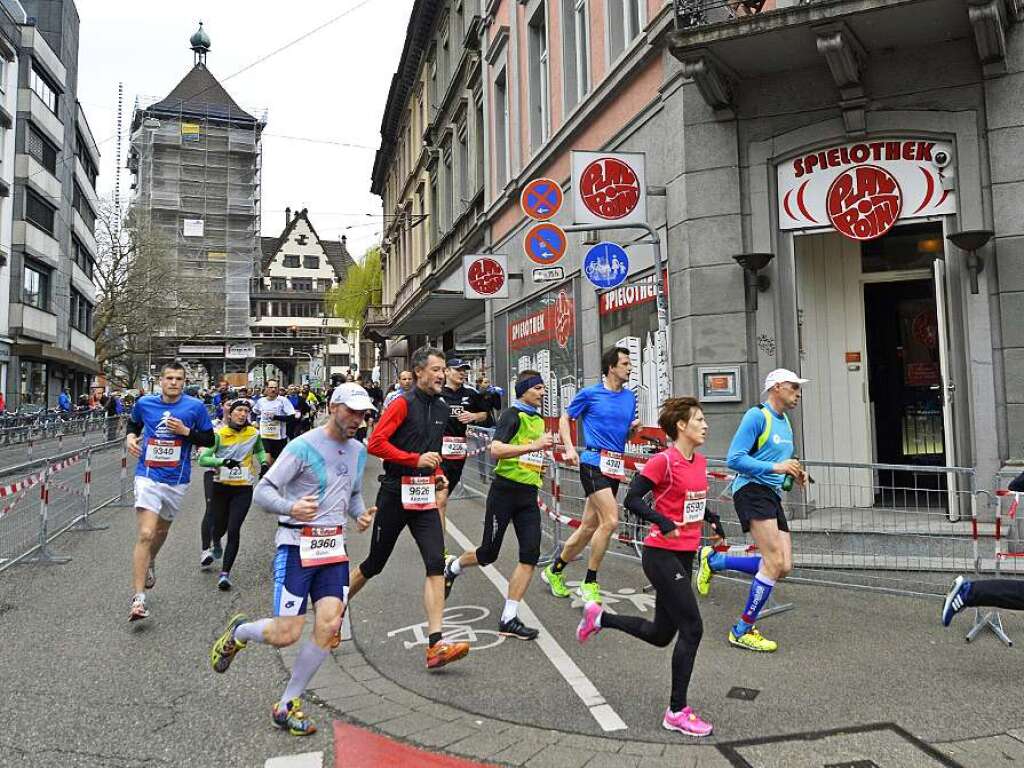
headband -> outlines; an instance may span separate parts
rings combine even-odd
[[[526,391],[538,385],[544,384],[543,378],[539,375],[535,375],[517,382],[515,386],[515,391],[517,398],[521,398]]]

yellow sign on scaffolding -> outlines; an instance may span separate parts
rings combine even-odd
[[[183,142],[195,142],[199,140],[201,126],[197,123],[191,123],[183,122],[181,125],[181,138]]]

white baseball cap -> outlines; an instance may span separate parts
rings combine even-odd
[[[784,368],[780,368],[772,371],[767,375],[762,391],[768,391],[775,385],[781,383],[805,384],[811,380],[802,378],[792,371]]]
[[[330,401],[330,405],[341,404],[354,411],[376,410],[375,406],[364,388],[356,383],[349,382],[338,385],[333,391]]]

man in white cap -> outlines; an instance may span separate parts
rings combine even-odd
[[[277,515],[278,527],[275,541],[273,617],[252,621],[243,614],[236,614],[214,644],[210,656],[212,668],[219,673],[226,672],[236,654],[252,642],[282,648],[300,640],[309,604],[316,611],[312,637],[300,646],[286,690],[272,707],[273,725],[298,736],[313,734],[317,728],[303,711],[301,697],[314,674],[337,643],[349,586],[349,567],[344,538],[346,517],[352,518],[360,532],[367,530],[377,509],[366,509],[360,490],[366,458],[366,446],[352,438],[367,414],[376,410],[365,389],[354,383],[343,383],[334,389],[330,401],[328,422],[288,443],[278,458],[256,487],[254,501],[268,512]]]
[[[698,594],[708,595],[712,573],[727,570],[741,571],[754,576],[746,604],[739,620],[729,631],[728,640],[731,645],[758,652],[774,652],[779,645],[760,634],[755,625],[758,615],[768,601],[774,585],[792,571],[791,536],[781,500],[783,492],[791,488],[794,481],[804,485],[808,476],[794,455],[793,433],[787,413],[799,404],[802,385],[808,382],[789,369],[775,369],[767,375],[764,387],[767,396],[762,403],[746,412],[734,436],[728,452],[727,465],[737,473],[732,488],[734,506],[743,531],[751,534],[760,554],[755,556],[735,556],[715,552],[711,546],[704,546],[699,553],[697,580]]]

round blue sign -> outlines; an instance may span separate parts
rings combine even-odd
[[[626,251],[619,245],[609,242],[601,242],[591,248],[586,254],[583,264],[583,272],[587,279],[598,288],[605,289],[613,288],[624,282],[629,272],[629,260]]]

